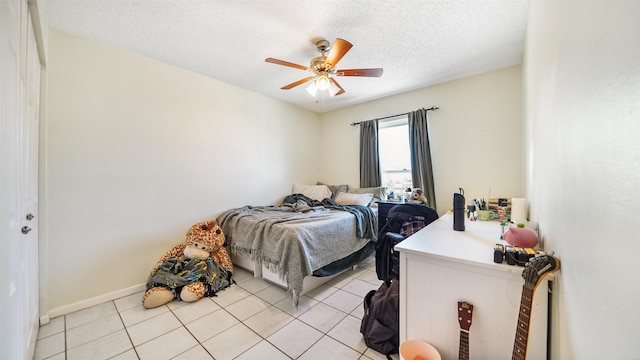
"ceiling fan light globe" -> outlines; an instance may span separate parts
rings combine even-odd
[[[306,91],[309,92],[310,95],[315,97],[318,89],[315,83],[315,81],[313,81],[307,88],[306,86]]]
[[[326,90],[329,88],[330,84],[330,82],[327,76],[323,75],[322,75],[318,77],[318,78],[315,82],[318,89],[321,90]]]

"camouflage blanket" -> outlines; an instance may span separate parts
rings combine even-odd
[[[214,296],[219,291],[229,286],[232,282],[231,273],[216,263],[211,258],[203,259],[190,259],[175,257],[170,257],[165,260],[157,270],[151,273],[147,281],[146,286],[146,290],[158,286],[168,287],[173,293],[176,299],[179,299],[179,295],[183,286],[196,282],[202,282],[205,287],[205,296]]]

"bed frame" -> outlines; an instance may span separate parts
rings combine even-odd
[[[264,265],[260,265],[247,257],[237,256],[232,256],[232,260],[234,265],[253,273],[255,278],[261,278],[277,286],[287,289],[287,285],[285,281],[281,279],[278,274],[271,271]],[[327,276],[320,277],[312,276],[306,276],[303,280],[303,290],[300,295],[303,295],[316,288],[343,272],[349,270],[345,268],[342,272]],[[356,265],[353,265],[354,270]]]

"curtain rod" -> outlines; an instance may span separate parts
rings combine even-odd
[[[380,118],[370,119],[373,120],[381,120],[395,117],[409,114],[409,112],[405,113],[402,113],[394,115],[384,117]],[[420,110],[433,111],[437,110],[440,108],[438,107],[432,106],[432,107],[427,109],[423,108]],[[358,125],[362,122],[354,122],[349,125],[354,126]],[[369,121],[371,120],[366,120]]]

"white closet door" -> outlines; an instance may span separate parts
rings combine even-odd
[[[25,285],[21,295],[23,302],[22,316],[24,341],[28,354],[27,358],[32,359],[39,326],[38,257],[38,226],[39,222],[38,205],[38,158],[40,107],[40,90],[41,68],[31,16],[28,16],[26,58],[25,109],[22,121],[22,149],[20,163],[20,178],[19,185],[22,207],[22,222],[20,248],[24,253],[23,260],[20,265],[22,268],[21,272]]]
[[[40,61],[36,50],[34,33],[28,17],[26,0],[0,1],[0,194],[0,254],[4,255],[0,263],[0,318],[0,346],[3,356],[12,359],[31,359],[37,335],[38,323],[38,229],[37,221],[38,195],[38,140],[40,85]]]

